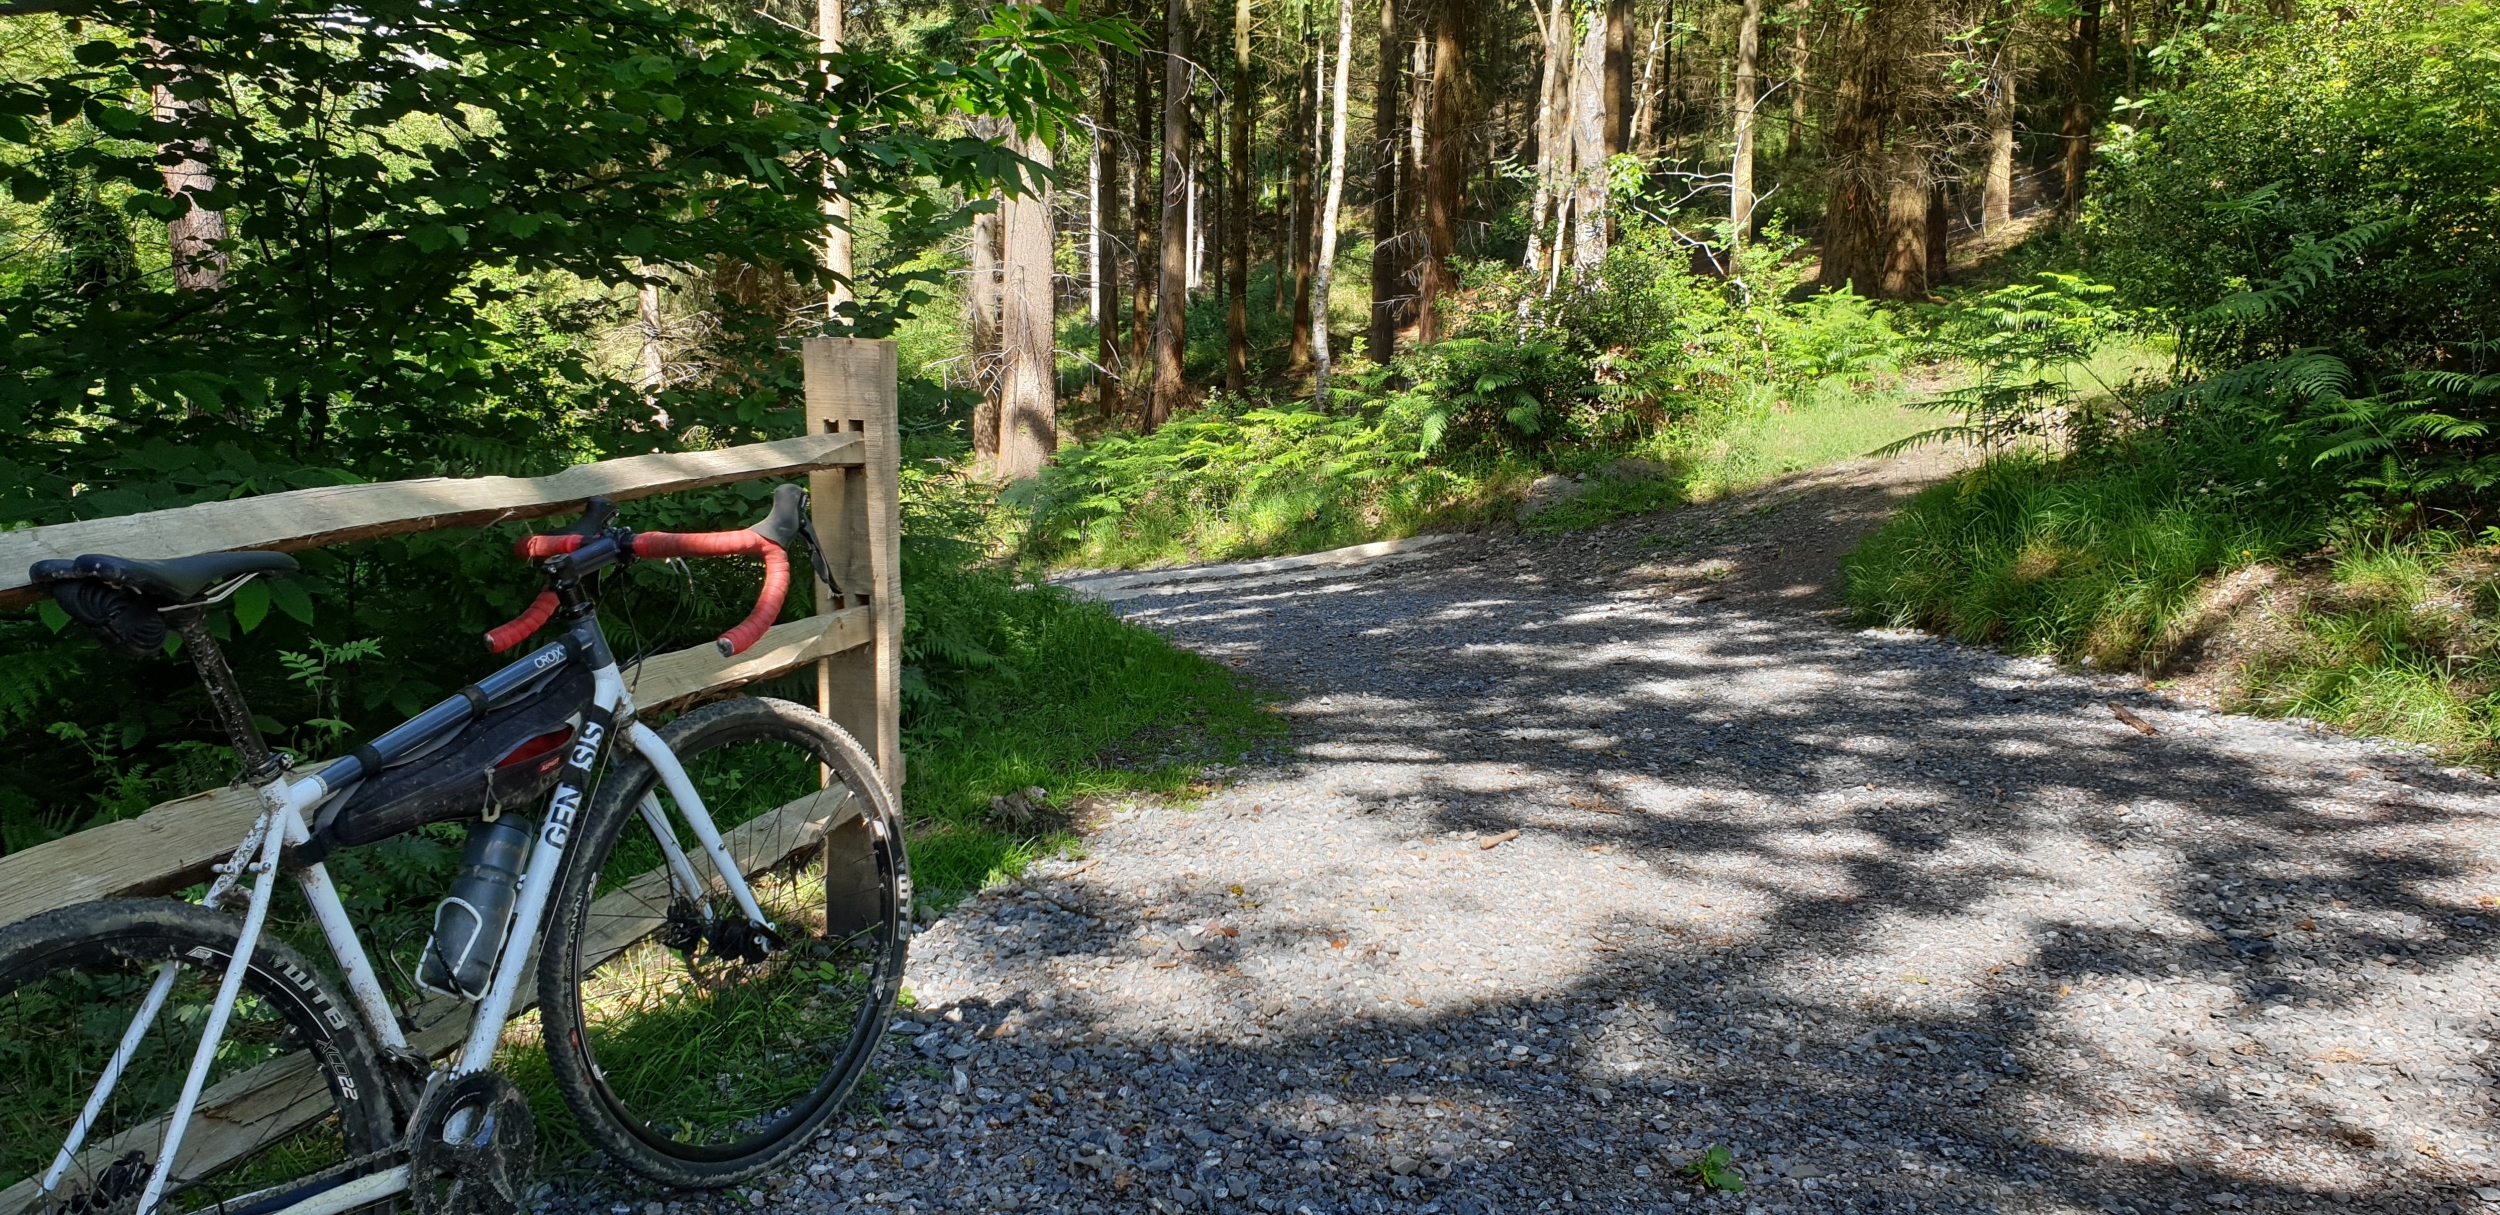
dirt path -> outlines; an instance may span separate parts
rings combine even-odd
[[[2175,705],[2127,684],[1911,636],[1840,628],[1832,562],[1934,467],[1895,461],[1822,471],[1737,499],[1553,541],[1455,537],[1413,559],[1122,600],[1124,614],[1283,687],[1301,748],[1291,767],[1240,771],[1194,809],[1125,808],[1096,825],[1088,855],[971,902],[916,941],[910,984],[921,1003],[884,1064],[894,1131],[845,1133],[762,1203],[802,1210],[1357,1212],[2161,1212],[2212,1210],[2500,1211],[2488,1113],[2494,996],[2492,787],[2376,746]],[[1741,1197],[1700,1189],[1678,1171],[1719,1144],[1750,1184]]]

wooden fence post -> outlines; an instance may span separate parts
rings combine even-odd
[[[899,505],[898,360],[894,341],[810,337],[802,342],[807,432],[860,434],[866,446],[864,465],[810,473],[813,522],[840,590],[817,583],[818,613],[862,605],[872,608],[873,642],[819,661],[818,709],[854,735],[876,760],[890,791],[898,792],[905,778],[899,736],[899,686],[904,604],[899,585],[900,510]]]

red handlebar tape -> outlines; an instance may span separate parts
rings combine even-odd
[[[784,550],[750,530],[703,533],[640,532],[634,536],[633,550],[636,558],[703,557],[753,554],[764,560],[765,578],[755,607],[745,620],[722,635],[716,644],[724,658],[744,652],[763,636],[782,609],[789,585],[789,566]]]
[[[635,558],[708,557],[756,554],[765,562],[765,580],[754,608],[745,620],[722,635],[715,644],[724,658],[744,652],[763,636],[783,607],[789,584],[789,566],[784,550],[750,530],[701,533],[644,532],[632,535],[631,552]],[[485,634],[490,650],[498,653],[520,643],[545,625],[559,607],[555,592],[545,590],[520,617]],[[516,554],[529,559],[540,559],[576,551],[588,537],[566,534],[543,534],[524,537],[514,545]]]
[[[531,604],[519,617],[486,633],[485,638],[491,652],[500,653],[524,641],[545,625],[559,607],[558,597],[552,589],[541,592]]]

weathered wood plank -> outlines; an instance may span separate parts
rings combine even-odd
[[[775,626],[742,656],[721,658],[711,643],[656,656],[626,674],[633,701],[643,708],[661,708],[697,696],[732,689],[746,683],[774,676],[826,656],[871,643],[874,633],[871,608],[857,606]]]
[[[258,797],[248,790],[228,786],[161,804],[136,817],[92,828],[0,858],[0,926],[51,910],[98,898],[169,893],[205,879],[207,866],[229,856],[258,813]],[[651,658],[630,674],[637,706],[656,709],[775,675],[835,653],[869,643],[873,635],[872,611],[864,606],[777,625],[743,656],[723,660],[709,643]]]
[[[865,460],[859,467],[811,475],[818,530],[844,594],[875,608],[878,631],[874,644],[823,663],[819,678],[819,709],[854,735],[874,758],[889,788],[899,790],[907,776],[899,738],[901,647],[904,609],[898,559],[900,534],[898,401],[895,384],[897,348],[894,342],[813,337],[802,342],[806,408],[810,432],[859,434],[866,442]],[[832,598],[820,585],[820,606]]]
[[[101,552],[148,560],[235,549],[299,550],[349,541],[564,513],[593,495],[619,501],[746,480],[861,464],[867,445],[857,434],[819,434],[703,452],[650,454],[583,464],[543,477],[433,478],[291,491],[134,515],[75,522],[0,534],[0,606],[23,605],[37,598],[26,578],[34,561]]]

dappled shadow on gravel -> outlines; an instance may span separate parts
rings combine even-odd
[[[2494,1177],[2489,1102],[2492,786],[2371,745],[2175,705],[2133,684],[1904,635],[1849,631],[1793,566],[1748,571],[1744,553],[1844,547],[1881,485],[1846,485],[1707,533],[1673,514],[1561,545],[1468,538],[1421,564],[1293,586],[1132,600],[1124,613],[1277,686],[1302,748],[1293,768],[1241,772],[1198,808],[1125,810],[1098,827],[1088,857],[974,901],[921,939],[911,972],[922,1019],[886,1066],[894,1143],[854,1139],[790,1181],[784,1200],[941,1210],[1864,1211],[2486,1210]],[[1728,1145],[1751,1186],[1741,1198],[1711,1195],[1676,1172],[1711,1145]]]

